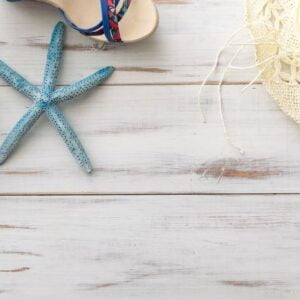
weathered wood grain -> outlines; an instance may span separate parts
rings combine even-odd
[[[256,75],[256,70],[230,72],[226,78],[224,90],[225,112],[231,137],[247,151],[242,157],[226,143],[218,113],[216,86],[220,74],[213,74],[202,100],[208,123],[203,125],[196,98],[198,87],[212,65],[217,52],[232,32],[243,25],[243,0],[157,0],[161,16],[160,28],[152,38],[134,45],[119,47],[106,46],[105,50],[98,44],[68,29],[64,66],[59,85],[69,84],[107,64],[117,66],[117,71],[106,84],[75,103],[62,107],[89,152],[95,168],[93,176],[87,176],[79,170],[46,118],[41,119],[8,162],[0,168],[0,300],[66,299],[153,300],[298,300],[300,296],[299,220],[300,204],[298,195],[286,195],[300,192],[300,129],[280,111],[261,85],[254,85],[245,95],[240,92],[244,85]],[[22,1],[16,4],[0,1],[0,57],[36,84],[41,84],[46,52],[52,27],[60,17],[55,9],[34,1]],[[0,142],[30,104],[0,80]],[[198,194],[286,193],[283,195],[211,195],[203,196],[173,195],[160,196],[155,194]],[[252,47],[248,47],[238,63],[249,65],[253,64]],[[87,194],[154,194],[147,196],[91,196]],[[220,65],[222,71],[232,51],[231,47],[222,58]],[[249,39],[246,34],[241,40]]]
[[[198,88],[191,86],[183,86],[109,87],[100,88],[74,103],[62,107],[71,123],[78,132],[90,156],[95,169],[91,176],[87,176],[81,172],[46,118],[39,121],[14,154],[0,169],[0,194],[24,194],[31,193],[56,194],[88,194],[180,193],[299,193],[300,167],[300,140],[299,127],[280,111],[261,86],[255,86],[246,93],[241,95],[242,86],[228,86],[224,88],[225,114],[229,131],[233,140],[244,148],[246,155],[242,156],[226,142],[218,112],[218,104],[216,100],[216,87],[212,86],[205,89],[203,108],[207,113],[208,124],[203,124],[197,105],[196,92]],[[0,136],[2,140],[5,135],[30,104],[10,88],[2,87],[0,97],[1,108]]]
[[[237,0],[217,1],[201,0],[179,1],[158,1],[158,6],[161,16],[160,26],[157,33],[149,39],[137,44],[120,47],[106,47],[106,51],[101,51],[101,44],[95,42],[70,29],[68,31],[64,69],[59,84],[67,84],[90,73],[103,65],[111,64],[119,70],[108,84],[197,84],[203,79],[212,65],[218,50],[225,42],[232,32],[244,25],[243,1]],[[60,18],[59,14],[54,8],[35,1],[23,1],[22,3],[12,4],[5,1],[0,1],[0,57],[26,75],[31,80],[37,84],[41,84],[44,61],[52,27]],[[233,71],[228,78],[229,82],[243,82],[251,80],[256,74],[256,69],[245,71]],[[245,65],[250,65],[254,63],[252,52],[253,47],[248,47],[242,55],[240,62]],[[235,48],[230,48],[225,54],[221,61],[221,70],[227,63]],[[237,39],[237,42],[250,39],[246,32],[243,37]],[[215,82],[220,76],[216,75],[211,78],[211,83]],[[1,80],[0,84],[4,84]]]
[[[300,204],[298,196],[173,196],[83,197],[0,197],[0,225],[0,297],[6,300],[19,299],[29,300],[34,299],[108,299],[112,300],[135,299],[192,300],[196,299],[219,300],[261,299],[268,300],[297,300],[300,296],[300,262],[299,253],[300,249],[299,222]]]
[[[95,169],[93,176],[87,177],[79,171],[61,142],[45,119],[40,121],[18,151],[5,165],[0,167],[0,194],[74,194],[165,193],[233,193],[298,192],[299,168],[299,128],[286,118],[268,98],[263,88],[257,86],[247,94],[241,95],[239,91],[243,83],[251,78],[255,72],[238,72],[226,82],[226,112],[232,137],[247,150],[247,155],[243,158],[226,144],[217,112],[217,103],[213,101],[216,91],[214,86],[208,87],[203,99],[204,107],[208,112],[209,124],[202,124],[196,101],[197,88],[196,83],[201,81],[211,66],[216,52],[233,30],[243,23],[243,15],[237,16],[236,11],[244,5],[239,1],[157,1],[161,14],[161,25],[157,34],[147,41],[121,48],[109,47],[104,51],[100,50],[101,46],[71,30],[68,31],[65,61],[60,84],[72,82],[106,64],[113,64],[119,69],[110,80],[107,87],[99,89],[73,105],[66,106],[64,110],[79,133],[91,156]],[[0,56],[34,83],[41,84],[43,67],[52,24],[56,22],[58,15],[55,9],[34,1],[24,1],[13,5],[3,0],[0,4]],[[4,137],[29,104],[1,81],[0,94],[0,140]],[[210,85],[216,84],[218,76],[212,76]],[[243,63],[250,59],[246,53],[242,58]]]

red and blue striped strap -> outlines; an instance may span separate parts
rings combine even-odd
[[[79,27],[70,20],[62,9],[61,11],[67,23],[74,29],[85,35],[90,36],[96,36],[104,34],[108,41],[113,43],[114,42],[118,43],[122,42],[121,36],[119,28],[119,23],[120,21],[126,13],[131,3],[131,0],[124,0],[120,10],[117,12],[117,7],[120,1],[121,0],[100,0],[102,11],[102,19],[99,23],[94,26],[90,28],[84,29]]]

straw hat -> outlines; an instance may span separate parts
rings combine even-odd
[[[300,0],[247,0],[247,20],[248,26],[253,36],[256,46],[256,51],[257,63],[263,83],[271,96],[276,100],[283,111],[300,124],[300,27]]]

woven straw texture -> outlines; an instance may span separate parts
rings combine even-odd
[[[281,109],[293,119],[300,124],[300,46],[299,15],[300,1],[296,0],[247,0],[247,22],[254,39],[256,46],[256,61],[261,74],[261,78],[269,93],[278,103]]]

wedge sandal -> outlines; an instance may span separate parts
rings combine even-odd
[[[158,25],[159,19],[157,10],[153,0],[75,0],[36,0],[47,3],[58,8],[63,15],[66,21],[72,28],[85,35],[102,42],[117,43],[130,43],[145,39],[155,32]],[[6,0],[10,2],[15,2],[21,0]]]

